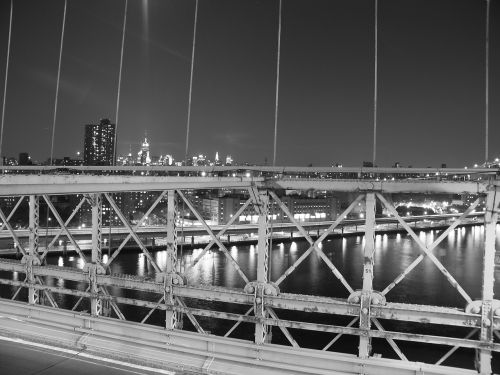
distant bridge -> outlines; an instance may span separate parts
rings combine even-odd
[[[402,219],[411,225],[425,221],[435,224],[433,226],[444,225],[462,215],[460,214],[437,214],[433,215],[404,216]],[[217,234],[222,231],[227,235],[256,233],[258,230],[258,224],[234,224],[228,228],[225,224],[209,225],[213,233]],[[166,225],[140,225],[135,231],[138,235],[143,236],[161,237],[166,236]],[[181,220],[177,224],[180,232],[186,237],[207,235],[206,231],[201,224],[195,225],[186,225],[181,227]],[[327,229],[335,222],[331,221],[308,221],[300,222],[303,228],[313,235],[315,231]],[[103,234],[112,233],[113,239],[122,238],[129,234],[128,228],[121,226],[107,226],[103,228]],[[67,227],[74,238],[88,238],[92,233],[92,228],[78,226],[80,227]],[[300,233],[294,224],[278,222],[273,224],[273,229],[275,232]],[[44,227],[39,230],[39,238],[53,237],[62,233],[60,227]],[[342,223],[338,224],[336,228],[355,227],[362,226],[366,223],[364,219],[345,219]],[[377,226],[381,226],[391,224],[399,224],[398,219],[391,217],[377,217],[376,222]],[[14,229],[14,232],[19,239],[29,238],[30,229]],[[485,212],[473,212],[467,218],[480,221],[469,221],[476,223],[481,223]],[[11,238],[11,233],[4,230],[0,230],[0,238]],[[424,225],[420,224],[420,228],[432,227],[432,224]]]

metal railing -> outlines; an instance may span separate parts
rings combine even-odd
[[[419,364],[408,360],[411,356],[403,348],[405,343],[421,343],[449,348],[435,363],[429,373],[449,373],[450,369],[442,364],[460,348],[468,348],[477,351],[477,371],[482,374],[491,374],[492,353],[500,351],[500,344],[495,341],[500,325],[500,303],[493,297],[495,246],[499,202],[496,181],[485,181],[477,198],[459,217],[430,244],[424,243],[387,198],[388,193],[383,188],[359,190],[347,208],[325,229],[313,238],[269,186],[248,186],[248,199],[233,217],[215,233],[182,189],[160,190],[153,204],[137,223],[133,225],[110,193],[89,193],[84,195],[77,207],[89,206],[92,214],[92,246],[90,257],[81,249],[68,225],[68,219],[63,219],[48,195],[42,193],[29,195],[29,244],[24,247],[9,222],[18,204],[9,214],[0,210],[0,218],[22,256],[22,260],[0,259],[1,284],[16,288],[12,299],[18,301],[21,315],[25,306],[47,305],[55,309],[65,308],[76,312],[89,302],[89,311],[82,315],[94,320],[107,316],[120,320],[135,319],[122,311],[125,305],[141,310],[139,323],[147,326],[152,314],[160,310],[164,317],[164,329],[176,332],[183,329],[194,330],[204,336],[209,334],[203,323],[205,318],[231,322],[222,337],[232,336],[241,324],[252,325],[254,350],[273,348],[272,329],[280,331],[285,343],[296,350],[302,350],[299,337],[305,332],[331,336],[322,350],[328,353],[342,335],[358,337],[358,356],[368,367],[378,362],[372,351],[372,340],[386,340],[396,357],[418,372]],[[482,299],[475,301],[433,252],[454,229],[465,222],[483,199],[487,208],[484,215],[485,239],[482,278]],[[376,222],[375,209],[377,204],[384,206],[417,246],[420,253],[395,279],[381,291],[373,288]],[[359,204],[365,205],[362,288],[356,290],[332,258],[323,251],[321,245]],[[451,306],[418,305],[390,301],[391,290],[409,276],[424,259],[429,259],[463,300],[463,307]],[[272,203],[280,208],[308,244],[308,248],[277,278],[271,279],[269,271],[269,255],[273,232],[269,211]],[[332,297],[287,293],[279,288],[312,253],[316,255],[343,287],[342,295]],[[257,273],[253,279],[227,247],[221,238],[248,207],[253,207],[258,216]],[[46,265],[45,261],[50,247],[43,249],[40,243],[39,211],[42,199],[61,228],[51,243],[64,235],[73,246],[82,264],[82,269]],[[241,288],[188,284],[186,276],[214,248],[227,259],[227,267],[233,267],[240,279]],[[178,260],[179,204],[188,208],[210,237],[210,241],[188,266]],[[160,202],[166,203],[166,266],[160,266],[137,232],[141,224]],[[123,247],[132,239],[153,271],[154,278],[110,274],[110,267],[123,252]],[[102,213],[103,201],[112,209],[128,232],[127,236],[104,262]],[[72,296],[76,301],[71,307],[58,305],[58,295]],[[448,327],[466,332],[461,338],[440,327]],[[336,315],[349,318],[344,324],[338,322]],[[26,303],[19,300],[27,290]],[[337,369],[332,356],[331,369]],[[400,366],[389,361],[386,366]],[[67,283],[62,286],[56,280],[63,280]]]
[[[496,167],[486,168],[482,167],[470,168],[397,168],[361,167],[279,167],[251,165],[225,166],[139,166],[5,166],[1,167],[2,174],[70,174],[111,175],[136,175],[159,176],[206,176],[233,177],[298,178],[320,178],[359,179],[392,180],[415,179],[460,181],[479,180],[492,176],[500,175],[500,168]]]

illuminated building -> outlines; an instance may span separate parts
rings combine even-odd
[[[142,141],[141,149],[138,153],[137,162],[141,165],[149,165],[151,164],[151,160],[149,146],[150,146],[146,136],[143,142]]]
[[[17,159],[13,157],[5,157],[4,155],[3,159],[3,163],[2,165],[12,166],[16,166],[19,165]]]
[[[165,165],[170,166],[174,164],[174,160],[172,156],[167,154],[168,155],[162,156],[160,156],[158,161],[157,165]]]
[[[333,197],[321,198],[309,198],[293,196],[285,196],[280,199],[287,207],[295,219],[299,221],[327,221],[336,219],[340,211],[339,199]],[[202,212],[205,219],[210,220],[215,224],[226,224],[231,218],[245,202],[247,198],[239,196],[235,197],[224,196],[226,197],[204,197],[202,200]],[[258,223],[258,217],[253,207],[249,206],[236,221],[240,223]],[[284,214],[275,202],[270,202],[269,215],[277,222],[289,222],[289,219]]]
[[[28,153],[24,152],[23,152],[19,154],[19,158],[18,163],[20,166],[32,165],[33,164],[31,158]]]
[[[91,124],[85,125],[84,146],[84,165],[95,166],[99,166],[114,165],[115,141],[115,124],[112,124],[109,119],[101,119],[99,124]]]

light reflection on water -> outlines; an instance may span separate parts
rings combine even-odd
[[[480,298],[482,255],[484,226],[462,227],[450,232],[447,238],[434,249],[433,253],[446,267],[473,299]],[[463,307],[465,303],[429,258],[425,257],[409,275],[387,295],[388,301],[419,303]],[[381,291],[386,287],[420,255],[419,247],[409,235],[399,234],[377,234],[375,240],[374,289]],[[287,292],[338,297],[347,297],[347,292],[314,250],[280,286],[281,290]],[[359,235],[340,238],[330,238],[319,244],[320,248],[344,276],[353,289],[360,289],[362,285],[363,249],[365,238]],[[244,287],[244,281],[224,254],[213,247],[199,262],[188,275],[189,284],[217,285],[231,287]],[[310,247],[306,241],[296,240],[292,242],[274,242],[270,257],[271,280],[275,281]],[[154,270],[144,254],[124,250],[111,265],[111,273],[123,273],[154,278]],[[258,252],[256,245],[233,245],[228,248],[230,256],[236,261],[250,280],[256,279],[256,267]],[[83,261],[75,256],[49,255],[47,263],[83,269]],[[187,269],[201,253],[203,248],[185,250],[179,259]],[[437,230],[417,232],[417,236],[428,247],[443,231]],[[157,250],[151,254],[161,269],[165,268],[167,256],[166,250]],[[495,269],[495,275],[500,278],[500,269]],[[105,253],[102,260],[107,263],[108,257]],[[496,285],[496,293],[500,292]]]
[[[482,264],[484,241],[484,226],[454,229],[432,252],[473,299],[480,299]],[[441,273],[429,258],[425,257],[405,279],[387,294],[388,301],[422,304],[463,307],[467,304]],[[421,254],[419,247],[408,234],[377,234],[375,239],[374,290],[382,291]],[[347,298],[348,292],[314,251],[278,286],[282,292],[329,296]],[[322,242],[319,247],[342,274],[353,289],[361,289],[362,281],[364,236],[357,235],[340,238],[329,238]],[[244,286],[244,281],[224,254],[213,247],[199,262],[187,276],[188,283],[194,285],[215,285],[240,288]],[[285,243],[274,241],[270,257],[270,272],[272,281],[276,281],[310,246],[306,241],[297,240]],[[154,279],[154,270],[146,256],[136,251],[123,250],[110,266],[112,274],[130,274]],[[256,245],[234,245],[227,247],[232,258],[236,260],[249,280],[255,280],[258,251]],[[47,259],[49,264],[61,266],[83,268],[83,262],[75,255],[49,255]],[[187,269],[203,250],[201,247],[191,250],[184,250],[182,255],[178,254],[179,260]],[[419,239],[428,246],[442,234],[442,230],[432,230],[427,232],[421,231],[416,233]],[[47,284],[86,290],[86,284],[65,281],[58,279]],[[165,250],[158,250],[151,253],[161,270],[166,266],[167,254]],[[71,308],[75,298],[57,294],[58,304]],[[129,292],[115,288],[109,288],[110,292],[117,296],[130,296]],[[135,310],[124,307],[125,314],[135,314]],[[500,267],[495,270],[496,279],[500,278]],[[496,282],[495,290],[497,297],[500,292],[500,288]],[[141,293],[135,291],[134,298],[142,298]],[[105,254],[102,259],[107,263],[109,257]],[[497,235],[497,249],[500,242]],[[19,278],[15,272],[14,279]]]

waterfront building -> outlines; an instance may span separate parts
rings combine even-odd
[[[287,207],[295,219],[301,222],[327,221],[336,219],[340,211],[340,206],[339,201],[336,197],[314,198],[310,198],[298,196],[283,196],[280,199]],[[201,210],[204,218],[215,224],[224,224],[228,222],[248,198],[240,196],[225,196],[221,197],[209,196],[204,196],[201,202]],[[258,220],[258,216],[251,204],[235,222],[243,224],[251,223],[255,224]],[[271,201],[269,208],[269,217],[276,222],[289,222],[289,220],[274,201]]]

